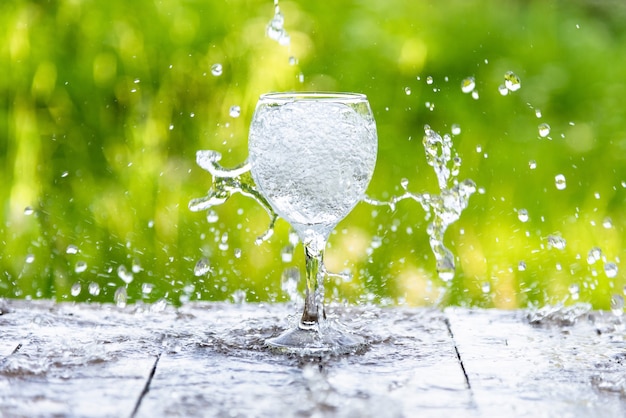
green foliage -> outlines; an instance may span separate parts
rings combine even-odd
[[[214,149],[223,153],[225,167],[239,165],[247,156],[247,128],[258,96],[263,92],[285,90],[337,90],[367,93],[378,123],[379,157],[369,194],[382,199],[401,192],[400,179],[408,178],[412,192],[437,192],[436,178],[425,162],[421,141],[425,123],[443,134],[458,123],[462,133],[453,139],[462,163],[460,178],[472,178],[482,190],[445,237],[458,258],[458,275],[448,287],[437,278],[428,242],[424,212],[415,202],[402,201],[395,212],[362,204],[337,227],[326,255],[329,270],[352,270],[352,281],[331,281],[329,293],[335,300],[451,304],[506,307],[574,301],[569,291],[578,285],[580,300],[606,309],[613,294],[623,294],[624,274],[607,278],[603,263],[623,260],[626,192],[626,121],[623,110],[626,45],[626,8],[621,2],[469,1],[280,1],[291,46],[282,46],[265,36],[265,29],[274,12],[272,0],[182,1],[9,0],[0,4],[0,202],[0,297],[51,297],[61,300],[112,302],[127,292],[128,302],[167,299],[176,304],[190,299],[223,300],[243,289],[249,301],[287,300],[280,283],[284,269],[303,265],[298,249],[291,263],[280,258],[290,228],[280,220],[273,240],[258,247],[253,242],[268,224],[267,214],[250,200],[238,196],[216,210],[220,220],[209,224],[205,215],[188,211],[188,201],[205,193],[211,177],[194,164],[196,149]],[[508,70],[521,77],[521,89],[502,97],[498,91]],[[208,275],[194,276],[194,265],[205,256],[213,267]],[[474,76],[478,99],[460,91],[463,79]],[[590,266],[586,256],[593,247],[600,247],[605,258]],[[562,236],[568,242],[563,250],[549,247],[548,235]],[[558,173],[567,177],[567,188],[557,191],[553,180]],[[540,122],[551,126],[547,139],[538,135]],[[232,105],[241,106],[239,118],[228,116]],[[224,73],[214,77],[211,66],[220,62]],[[518,209],[528,210],[528,222],[518,220]]]

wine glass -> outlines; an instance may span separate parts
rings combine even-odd
[[[304,310],[298,326],[266,341],[267,345],[282,351],[303,354],[354,352],[364,346],[363,339],[347,332],[339,325],[326,320],[323,289],[326,272],[323,263],[325,245],[331,231],[364,197],[375,167],[377,151],[377,135],[375,123],[366,95],[354,93],[303,92],[299,93],[271,93],[262,95],[258,101],[249,132],[249,160],[252,176],[258,189],[278,215],[290,223],[303,243],[306,266],[306,290]]]

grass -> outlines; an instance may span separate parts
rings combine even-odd
[[[288,243],[289,226],[281,220],[272,241],[255,247],[254,240],[267,226],[267,214],[252,202],[239,196],[217,209],[218,222],[208,223],[205,214],[189,212],[187,202],[206,193],[212,179],[194,163],[197,149],[214,149],[224,153],[224,166],[235,166],[247,156],[247,128],[259,93],[276,90],[338,90],[366,92],[374,111],[379,132],[379,162],[368,194],[380,199],[400,193],[400,179],[409,178],[412,192],[436,192],[436,178],[425,160],[420,138],[426,123],[442,134],[458,123],[462,131],[453,141],[463,161],[460,178],[472,178],[481,190],[445,237],[458,259],[458,275],[449,286],[438,280],[427,238],[425,214],[415,202],[401,202],[395,212],[360,204],[336,229],[327,252],[327,266],[334,271],[350,269],[352,281],[330,281],[328,294],[337,301],[481,306],[509,308],[556,303],[589,302],[596,308],[608,308],[613,295],[623,295],[623,274],[626,185],[626,123],[623,108],[626,45],[625,8],[620,2],[465,1],[415,2],[390,1],[280,2],[292,44],[285,48],[263,35],[274,10],[270,0],[216,2],[198,1],[10,1],[0,4],[0,185],[0,243],[0,297],[55,298],[59,300],[151,302],[164,298],[176,304],[189,300],[225,300],[245,292],[247,301],[287,300],[280,281],[284,270],[303,265],[299,247],[290,263],[282,262],[281,252]],[[522,89],[502,97],[497,90],[508,70],[521,77]],[[461,81],[474,76],[478,100],[460,90]],[[194,266],[204,256],[211,264],[210,274],[195,277]],[[550,235],[565,238],[565,249],[549,248]],[[598,246],[603,258],[589,265],[588,252]],[[615,278],[605,273],[604,264],[613,261],[619,269]],[[560,191],[554,186],[557,174],[565,175],[567,187]],[[550,124],[549,137],[539,137],[538,124]],[[220,62],[224,73],[214,77],[210,67]],[[239,118],[228,116],[232,105],[241,106]],[[528,210],[528,222],[518,219],[519,209]]]

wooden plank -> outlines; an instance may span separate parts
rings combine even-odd
[[[571,311],[559,316],[535,316],[535,325],[529,324],[527,312],[513,311],[447,309],[451,330],[470,384],[473,397],[481,416],[531,416],[562,417],[604,416],[609,417],[626,416],[625,388],[619,386],[626,372],[624,365],[626,349],[623,329],[612,315],[600,312],[582,313],[572,316]]]
[[[0,416],[129,416],[133,409],[143,389],[154,362],[156,353],[161,349],[158,336],[144,330],[135,315],[106,309],[100,306],[79,305],[75,306],[33,302],[27,303],[15,301],[12,305],[12,312],[0,316],[0,328],[2,332],[2,339],[21,340],[22,348],[7,357],[0,366]]]
[[[170,336],[178,342],[175,349],[163,354],[148,393],[137,412],[139,417],[170,415],[179,416],[308,416],[316,414],[331,416],[410,416],[419,410],[421,416],[438,416],[472,409],[472,401],[443,316],[440,312],[432,310],[401,310],[361,309],[341,310],[339,317],[371,342],[370,349],[361,355],[306,359],[274,353],[262,348],[263,341],[285,326],[283,318],[290,312],[284,306],[266,307],[252,306],[216,308],[212,305],[203,308],[199,306],[185,310],[177,325],[178,335]]]

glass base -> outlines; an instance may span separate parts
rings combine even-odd
[[[348,333],[333,326],[326,325],[322,333],[316,329],[310,329],[310,330],[298,328],[289,329],[276,337],[268,339],[265,342],[268,347],[279,352],[304,356],[318,355],[323,354],[355,354],[361,351],[367,347],[365,340],[358,336]]]

